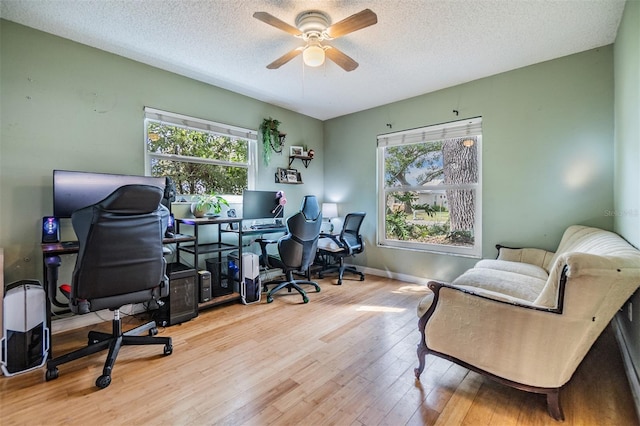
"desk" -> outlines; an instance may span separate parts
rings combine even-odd
[[[180,262],[180,252],[189,253],[193,256],[193,267],[198,271],[198,258],[201,254],[210,253],[218,253],[220,257],[223,252],[237,249],[240,259],[242,254],[242,237],[247,236],[282,232],[286,232],[286,227],[277,228],[247,229],[242,228],[242,218],[194,218],[192,219],[177,219],[177,230],[180,231],[180,225],[188,225],[193,227],[193,235],[177,233],[174,237],[164,239],[163,244],[177,244],[176,255],[176,262]],[[57,243],[47,244],[41,244],[43,267],[43,286],[46,290],[48,302],[47,308],[48,323],[50,327],[51,304],[60,308],[68,309],[68,301],[57,301],[58,271],[62,261],[60,256],[78,253],[79,247],[77,240]],[[213,242],[202,244],[199,240],[198,227],[202,225],[213,225],[218,225],[218,240]],[[239,299],[234,295],[220,297],[199,306],[204,307]],[[221,239],[223,233],[231,233],[237,235],[237,245],[224,243]],[[236,223],[238,229],[225,229],[222,225],[231,225]],[[242,277],[241,262],[239,262],[239,277]],[[194,244],[182,245],[190,242]]]

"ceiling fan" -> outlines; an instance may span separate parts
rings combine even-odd
[[[365,9],[342,20],[330,26],[330,17],[323,12],[315,10],[304,11],[296,17],[295,26],[290,25],[266,12],[255,12],[252,17],[304,40],[306,44],[285,54],[268,65],[267,69],[277,69],[302,53],[304,63],[309,66],[319,66],[323,64],[326,56],[331,60],[346,71],[351,71],[358,67],[358,63],[350,57],[331,45],[323,45],[322,42],[334,39],[377,23],[377,15],[369,9]]]

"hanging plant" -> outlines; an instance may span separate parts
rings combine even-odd
[[[263,158],[265,165],[269,165],[272,150],[275,153],[281,153],[283,149],[285,134],[281,133],[278,128],[281,123],[277,120],[270,118],[264,119],[260,127],[260,134],[262,139],[263,149]]]

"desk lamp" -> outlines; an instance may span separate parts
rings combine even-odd
[[[322,213],[323,219],[327,219],[327,220],[330,225],[330,232],[333,232],[334,228],[333,224],[331,221],[331,219],[338,217],[337,203],[323,203],[322,206]]]

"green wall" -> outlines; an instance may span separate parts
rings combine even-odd
[[[0,19],[1,64],[0,69],[1,119],[0,152],[0,246],[5,248],[5,282],[9,283],[18,279],[42,277],[39,226],[42,216],[52,214],[52,169],[62,169],[131,174],[144,174],[144,140],[143,110],[146,106],[257,130],[263,118],[271,116],[283,122],[281,129],[287,133],[287,145],[307,145],[316,150],[316,157],[307,169],[301,168],[305,185],[274,184],[275,167],[287,167],[289,158],[275,154],[268,168],[260,161],[257,189],[281,189],[286,191],[289,202],[287,212],[296,211],[303,194],[323,195],[323,129],[320,121],[243,96],[7,21]]]
[[[477,116],[483,116],[482,183],[483,258],[496,256],[495,243],[515,246],[531,246],[554,250],[567,226],[576,223],[612,229],[613,189],[613,46],[597,49],[512,71],[325,122],[325,198],[339,202],[340,214],[356,210],[368,211],[364,232],[368,244],[365,256],[357,256],[354,262],[398,274],[449,281],[476,263],[475,259],[376,247],[376,134],[396,131]]]
[[[615,220],[614,230],[635,246],[640,248],[640,1],[627,1],[625,10],[616,40],[614,51],[615,85],[615,176],[614,180]],[[640,292],[637,292],[631,300],[631,307],[625,306],[618,318],[622,334],[635,367],[636,381],[640,380]],[[632,310],[632,322],[628,317],[628,309]],[[640,395],[635,396],[640,400]]]

